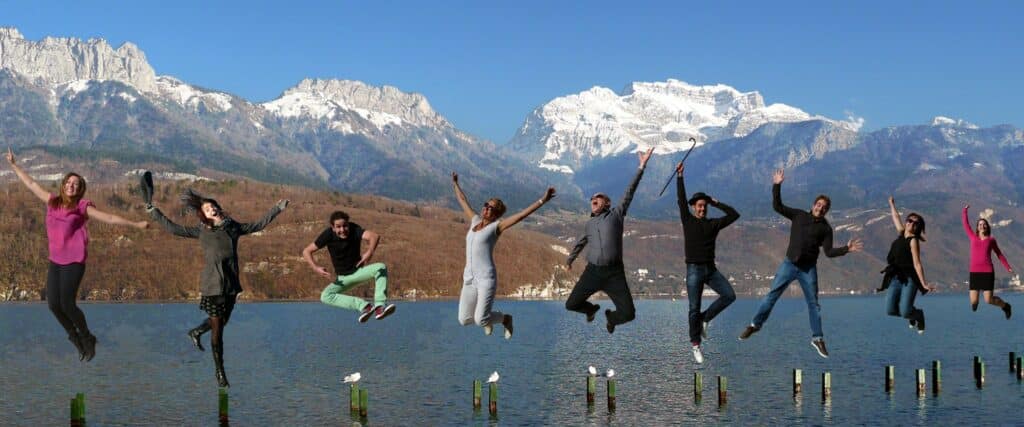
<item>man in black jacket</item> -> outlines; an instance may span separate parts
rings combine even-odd
[[[818,299],[818,281],[816,265],[820,247],[824,248],[827,257],[837,257],[862,250],[863,245],[860,239],[851,239],[845,247],[833,247],[833,230],[825,218],[831,202],[827,196],[819,195],[815,200],[810,212],[792,208],[784,205],[781,200],[781,184],[784,179],[784,171],[780,169],[773,174],[773,206],[774,210],[792,221],[790,238],[786,258],[777,271],[770,291],[766,296],[751,323],[741,334],[739,338],[743,341],[760,330],[778,299],[793,280],[797,280],[800,284],[807,304],[810,324],[812,331],[812,346],[823,357],[828,358],[828,353],[824,343]]]
[[[723,229],[737,220],[740,215],[735,209],[714,199],[702,192],[697,193],[687,201],[683,174],[684,166],[681,161],[677,167],[677,198],[684,235],[685,260],[687,269],[686,281],[689,304],[689,331],[694,358],[698,364],[703,363],[703,357],[700,346],[702,337],[706,337],[708,324],[713,319],[737,298],[730,283],[718,270],[715,263],[715,250],[718,233]],[[702,295],[706,284],[719,294],[719,298],[704,312],[700,312]],[[707,213],[709,205],[715,207],[726,213],[724,217],[709,219]],[[689,212],[692,206],[693,213]]]

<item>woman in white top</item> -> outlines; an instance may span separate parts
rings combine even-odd
[[[496,271],[493,256],[493,251],[499,235],[531,214],[555,196],[555,188],[549,187],[540,199],[504,221],[498,221],[507,209],[499,198],[491,198],[485,202],[479,214],[474,212],[458,182],[458,174],[453,172],[452,177],[455,194],[464,214],[471,224],[466,236],[466,264],[460,296],[458,319],[462,325],[476,324],[484,328],[485,334],[490,335],[493,330],[493,323],[499,319],[505,329],[504,338],[510,339],[513,332],[512,316],[496,311],[491,311],[496,290]]]

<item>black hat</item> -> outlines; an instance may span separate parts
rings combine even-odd
[[[712,198],[706,194],[702,192],[697,192],[689,199],[688,204],[692,206],[698,201],[703,199],[708,203],[712,203]]]

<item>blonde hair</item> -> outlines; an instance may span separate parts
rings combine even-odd
[[[506,212],[507,208],[501,199],[497,198],[492,198],[487,201],[489,203],[493,203],[496,217],[501,217]]]

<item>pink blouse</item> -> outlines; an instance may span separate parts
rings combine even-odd
[[[79,201],[78,205],[71,209],[53,208],[47,203],[46,219],[45,223],[48,238],[49,260],[58,265],[66,265],[74,263],[84,263],[87,257],[87,247],[89,239],[88,232],[86,225],[88,218],[87,208],[95,205],[89,200],[84,198]],[[51,194],[50,201],[57,197]]]
[[[984,239],[979,238],[971,226],[968,219],[968,210],[965,208],[962,213],[962,221],[964,229],[970,240],[970,267],[969,271],[973,273],[990,273],[994,272],[994,268],[991,258],[991,253],[994,252],[1008,272],[1011,268],[1003,254],[1000,250],[994,237],[990,236]]]

